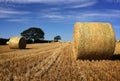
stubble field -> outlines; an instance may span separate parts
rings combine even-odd
[[[72,45],[70,42],[66,42],[64,43],[55,43],[37,44],[28,44],[26,49],[18,50],[20,49],[8,49],[10,48],[6,45],[4,46],[0,46],[0,81],[120,81],[120,43],[116,43],[116,46],[114,54],[112,58],[113,59],[105,60],[90,60],[92,61],[86,60],[75,60],[74,56],[72,52]]]

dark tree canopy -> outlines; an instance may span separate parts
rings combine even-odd
[[[57,42],[60,40],[61,40],[61,36],[57,35],[59,36],[56,36],[54,37],[54,41]]]
[[[32,41],[37,40],[43,40],[44,38],[44,34],[43,30],[39,28],[32,27],[22,32],[21,35],[27,39],[25,40],[34,40]]]
[[[10,40],[9,39],[1,38],[0,39],[0,45],[6,45],[6,42]]]

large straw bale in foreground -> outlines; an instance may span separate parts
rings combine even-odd
[[[86,23],[82,23],[78,22],[79,23],[76,23],[74,27],[73,44],[73,52],[75,55],[77,59],[109,59],[113,54],[115,47],[115,38],[113,29],[111,25],[112,24],[107,23],[91,22],[87,23],[86,21]]]
[[[10,38],[10,40],[6,43],[8,44],[10,48],[15,49],[25,49],[26,47],[26,42],[25,38],[24,38],[20,36],[18,36]]]

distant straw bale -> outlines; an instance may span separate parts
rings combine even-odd
[[[20,36],[18,36],[14,37],[10,38],[10,39],[7,43],[11,49],[25,49],[26,47],[26,42],[25,38]]]

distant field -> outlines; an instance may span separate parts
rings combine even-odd
[[[18,50],[20,49],[8,49],[10,48],[6,45],[4,46],[0,46],[0,81],[120,81],[120,43],[117,42],[114,54],[111,60],[91,60],[93,61],[85,60],[76,60],[75,61],[74,56],[72,53],[72,44],[67,42],[65,43],[55,43],[37,44],[28,44],[26,49]]]

